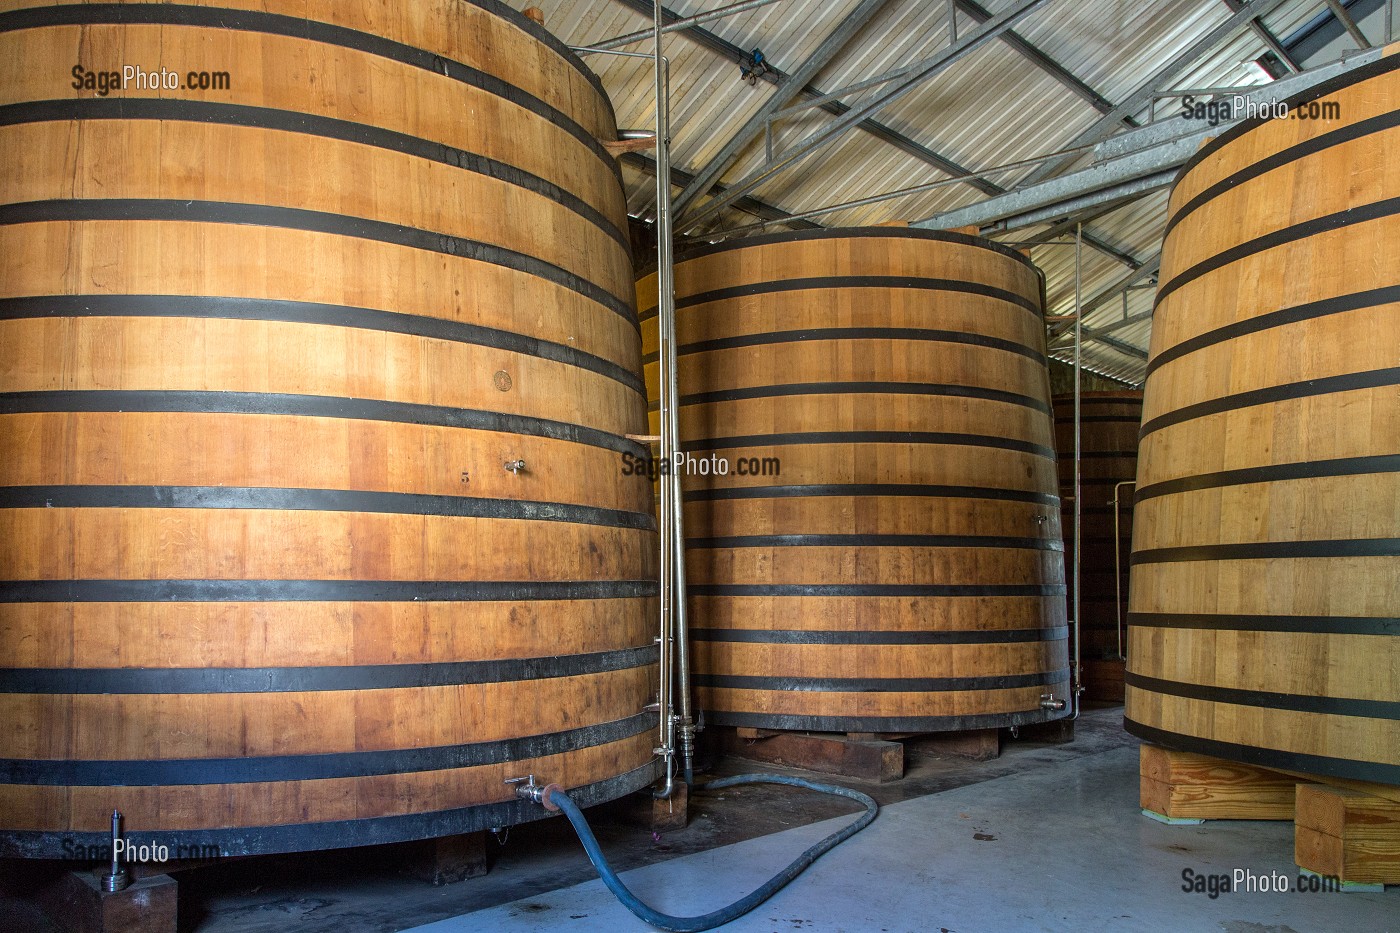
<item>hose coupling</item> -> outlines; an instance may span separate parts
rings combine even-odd
[[[547,810],[556,812],[560,809],[550,798],[554,791],[564,791],[558,783],[552,783],[542,786],[536,783],[534,774],[530,774],[526,776],[506,779],[504,783],[515,785],[515,793],[517,797],[533,802],[542,806]]]
[[[1048,694],[1043,694],[1040,699],[1040,705],[1043,710],[1050,711],[1062,711],[1066,708],[1067,704],[1065,700],[1056,698],[1052,692]]]

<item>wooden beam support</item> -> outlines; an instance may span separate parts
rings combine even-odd
[[[1140,801],[1143,809],[1171,819],[1218,819],[1291,820],[1294,816],[1294,778],[1241,763],[1144,744],[1141,748],[1140,771]]]
[[[69,871],[40,891],[35,899],[41,910],[65,933],[177,933],[177,882],[167,874],[150,875],[135,880],[125,889],[111,893],[102,890],[93,871]]]
[[[1061,744],[1074,741],[1075,721],[1072,717],[1067,716],[1056,720],[1022,726],[1018,728],[1018,738],[1023,740]]]
[[[1279,769],[1278,773],[1292,776],[1301,782],[1319,784],[1347,789],[1371,796],[1379,797],[1400,803],[1400,785],[1382,784],[1324,775],[1318,775]]]
[[[783,732],[756,739],[746,738],[733,731],[726,730],[725,751],[740,757],[814,771],[879,782],[902,779],[904,771],[904,746],[897,742],[875,741],[854,741],[843,735]]]
[[[941,754],[957,756],[979,761],[992,760],[1000,756],[1000,732],[997,728],[946,733],[936,733],[927,735],[921,743],[923,747]]]
[[[655,148],[656,140],[654,136],[617,140],[604,140],[600,141],[604,149],[615,158],[619,158],[626,153],[643,151]]]
[[[926,733],[892,732],[846,732],[847,738],[857,741],[896,741],[925,735]]]
[[[740,739],[753,740],[762,739],[784,734],[781,730],[775,730],[750,727],[736,727],[735,732]]]
[[[437,886],[456,883],[469,878],[484,876],[489,870],[487,851],[487,833],[483,831],[427,839],[411,843],[412,852],[406,869],[414,877]]]
[[[1400,885],[1400,802],[1369,795],[1345,788],[1299,783],[1296,793],[1295,860],[1300,867],[1321,875],[1338,877],[1344,883]]]

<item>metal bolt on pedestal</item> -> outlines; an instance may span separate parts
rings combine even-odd
[[[119,858],[121,812],[114,810],[111,817],[111,860],[109,872],[101,877],[102,890],[112,893],[125,889],[130,883],[130,878],[126,870],[121,866]]]

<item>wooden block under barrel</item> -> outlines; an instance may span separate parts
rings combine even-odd
[[[1301,867],[1321,875],[1338,877],[1342,882],[1400,884],[1400,802],[1371,795],[1347,788],[1299,783],[1296,794],[1295,862]]]
[[[1141,808],[1171,818],[1277,820],[1293,820],[1295,779],[1278,773],[1236,762],[1144,744],[1141,748],[1140,779]]]
[[[904,776],[904,747],[898,742],[853,740],[843,735],[779,732],[764,738],[750,739],[729,731],[725,739],[725,751],[740,757],[821,772],[881,782],[896,780]]]
[[[115,892],[103,891],[93,871],[74,871],[66,873],[38,892],[34,901],[60,929],[88,933],[175,933],[177,926],[177,883],[167,874],[149,875],[135,880],[125,889]]]

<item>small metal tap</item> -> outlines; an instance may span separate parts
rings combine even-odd
[[[548,811],[559,811],[559,806],[550,800],[550,794],[555,791],[563,793],[564,789],[557,783],[542,785],[537,784],[533,773],[526,776],[506,779],[504,783],[516,785],[515,792],[517,797],[542,805]]]
[[[504,783],[516,785],[514,789],[517,796],[537,803],[541,803],[544,788],[536,783],[534,774],[530,774],[526,776],[505,779]]]

